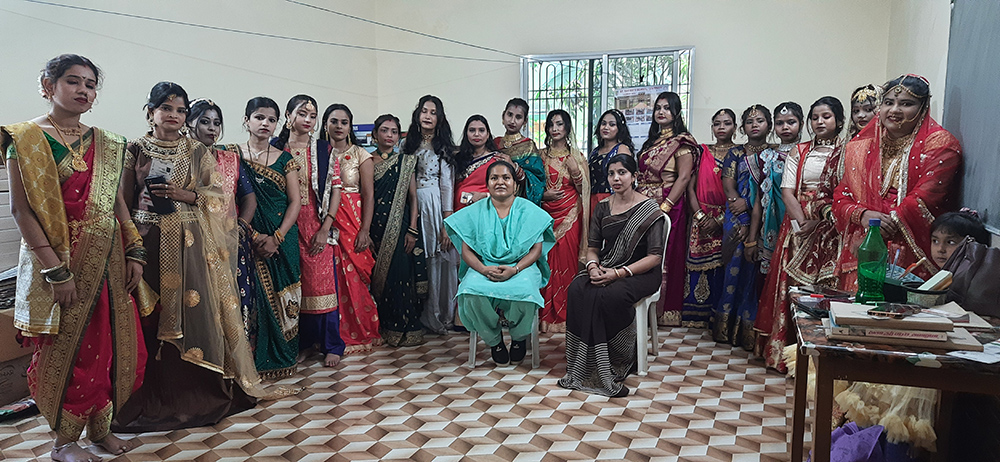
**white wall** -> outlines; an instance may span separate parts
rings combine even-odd
[[[887,57],[886,74],[887,80],[908,73],[918,74],[927,78],[931,84],[932,100],[931,115],[940,122],[943,111],[943,99],[946,77],[951,15],[951,5],[949,0],[891,0],[888,42],[889,53]]]
[[[504,60],[500,63],[429,58],[256,37],[7,0],[0,0],[0,43],[6,44],[0,63],[0,124],[34,118],[48,108],[37,92],[37,73],[47,59],[66,51],[86,55],[101,66],[107,75],[96,108],[82,120],[131,137],[140,136],[146,129],[142,107],[150,87],[161,79],[179,82],[193,98],[210,97],[223,108],[228,128],[224,140],[231,143],[246,139],[239,124],[247,98],[268,95],[283,105],[293,94],[306,93],[318,98],[321,107],[339,101],[353,108],[356,123],[370,123],[381,113],[392,112],[406,123],[418,97],[430,93],[441,96],[457,136],[468,115],[482,112],[499,131],[499,115],[507,99],[520,94],[518,58],[391,30],[277,0],[255,2],[178,0],[171,2],[111,0],[82,0],[68,4],[223,27],[355,45]],[[772,107],[788,99],[806,106],[819,97],[831,93],[846,102],[852,89],[867,82],[880,83],[903,72],[921,73],[931,80],[935,94],[943,95],[949,21],[948,0],[837,0],[638,0],[618,3],[593,0],[483,2],[468,0],[384,0],[379,2],[313,1],[317,5],[439,36],[524,55],[610,51],[694,45],[691,129],[698,140],[711,143],[708,118],[721,106],[739,111],[756,102]],[[0,242],[0,257],[11,252]],[[933,107],[940,114],[940,100]]]
[[[578,0],[571,2],[542,2],[527,0],[509,0],[496,8],[483,8],[483,2],[431,0],[418,2],[395,1],[393,8],[377,13],[384,21],[455,39],[525,55],[594,52],[694,45],[691,131],[700,140],[711,142],[709,117],[720,107],[731,107],[738,113],[754,102],[773,107],[783,101],[794,100],[806,107],[821,96],[832,94],[846,101],[854,87],[871,82],[885,81],[890,3],[852,0],[833,2],[773,0],[695,0],[610,2],[594,0]],[[507,99],[520,94],[518,64],[477,63],[379,55],[379,105],[382,110],[409,113],[420,96],[431,92],[443,98],[449,116],[458,127],[472,113],[484,113],[499,129],[499,115]],[[427,52],[448,52],[503,59],[513,58],[383,29],[376,36],[380,46],[406,44],[409,48]]]

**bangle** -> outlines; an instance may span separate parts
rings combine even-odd
[[[279,244],[283,243],[284,239],[284,235],[281,233],[280,229],[276,229],[273,234],[273,236],[277,241]]]
[[[407,226],[407,233],[412,235],[414,236],[418,236],[418,231],[416,228]]]
[[[694,215],[694,219],[699,222],[704,219],[707,215],[703,210],[698,210]]]
[[[192,191],[195,195],[194,203],[197,204],[199,197],[200,197],[198,192],[196,191]]]
[[[51,248],[51,245],[49,244],[43,244],[45,245],[33,246],[29,246],[29,250],[34,251],[37,249],[47,248]]]
[[[518,265],[520,264],[515,264],[514,267],[515,271],[515,275],[519,273],[520,269]]]
[[[51,268],[41,270],[40,273],[44,276],[46,281],[51,284],[61,284],[69,281],[74,277],[64,261],[58,265]]]
[[[621,279],[622,277],[620,271],[619,273],[620,268],[615,268],[616,279]]]
[[[596,265],[600,263],[596,260],[590,260],[586,262],[585,267],[589,272],[590,266],[591,264],[595,264]]]
[[[56,285],[65,283],[71,281],[74,276],[68,269],[65,271],[65,275],[60,274],[58,279],[54,276],[46,276],[45,280],[52,285]]]
[[[622,269],[623,269],[627,272],[629,277],[635,276],[634,275],[634,274],[628,266],[623,266]]]
[[[758,245],[757,241],[753,241],[749,242],[745,242],[744,244],[745,248],[750,248],[755,247]]]
[[[669,203],[669,204],[671,207],[676,206],[676,203],[668,197],[664,197],[665,202]]]
[[[126,259],[137,262],[144,266],[147,264],[147,251],[144,247],[140,246],[135,246],[126,250],[125,255]]]
[[[740,197],[731,197],[726,199],[729,201],[730,202],[735,202]]]

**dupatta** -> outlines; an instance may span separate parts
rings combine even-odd
[[[726,202],[726,196],[723,188],[719,165],[709,146],[702,144],[702,153],[695,167],[697,171],[696,196],[702,211],[711,219],[717,219],[724,214]],[[701,231],[700,223],[692,219],[689,247],[688,270],[703,271],[721,266],[722,232],[712,235],[704,235]]]

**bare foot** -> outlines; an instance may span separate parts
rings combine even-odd
[[[103,459],[82,448],[76,442],[72,442],[66,445],[60,445],[54,446],[51,452],[51,457],[54,462],[102,462]]]
[[[324,365],[328,367],[333,367],[338,365],[341,360],[341,356],[331,353],[325,355]]]
[[[106,437],[99,441],[94,441],[94,443],[113,455],[121,455],[133,449],[138,445],[136,439],[123,440],[110,433]]]

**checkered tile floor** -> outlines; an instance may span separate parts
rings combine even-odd
[[[264,404],[209,427],[136,435],[142,445],[116,460],[277,461],[360,461],[364,460],[475,461],[621,460],[638,461],[787,461],[786,436],[790,433],[791,383],[743,351],[715,343],[705,330],[661,327],[661,348],[646,377],[630,376],[625,383],[633,391],[628,398],[607,398],[559,388],[555,382],[565,373],[564,334],[541,334],[542,366],[532,371],[529,360],[519,367],[493,368],[488,348],[479,347],[479,366],[467,368],[468,338],[466,334],[432,337],[421,347],[396,349],[383,347],[368,356],[348,357],[335,369],[322,368],[318,357],[304,364],[297,375],[284,381],[308,387],[300,395]],[[54,436],[40,416],[0,426],[0,460],[47,460]],[[110,460],[110,455],[91,449]]]

